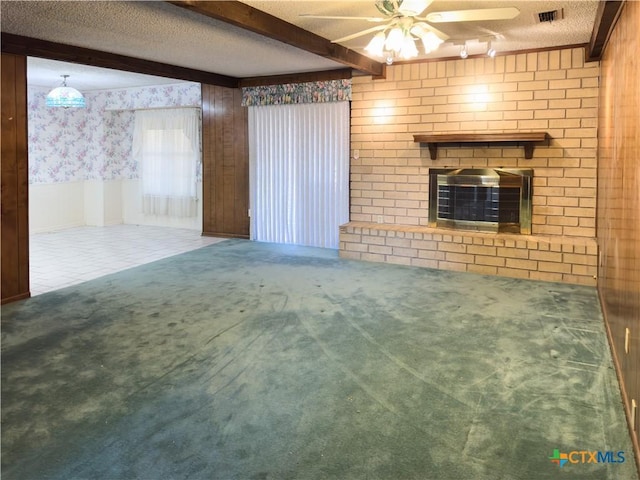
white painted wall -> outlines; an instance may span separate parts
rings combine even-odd
[[[198,206],[197,217],[183,218],[143,215],[139,179],[131,180],[89,180],[48,184],[35,184],[29,186],[29,212],[30,233],[40,233],[87,225],[94,226],[103,226],[119,224],[127,224],[148,225],[202,230],[202,182],[197,184]]]
[[[85,224],[91,226],[104,226],[104,194],[103,181],[99,180],[86,180],[83,182],[84,188],[84,200]]]
[[[99,180],[84,180],[85,225],[100,226],[119,224],[123,223],[122,188],[122,180],[111,180],[107,181]]]
[[[112,180],[110,181],[103,181],[103,188],[104,199],[103,210],[103,217],[104,225],[112,225],[124,223],[123,220],[123,207],[122,186],[123,180]]]
[[[29,185],[29,227],[30,233],[42,233],[85,225],[85,197],[83,180],[73,182],[62,182],[58,183]]]

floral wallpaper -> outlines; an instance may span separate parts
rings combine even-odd
[[[313,103],[322,103],[351,100],[351,79],[343,79],[339,80],[323,81],[266,86],[248,87],[243,87],[242,106],[258,106],[288,104]]]
[[[169,85],[85,92],[87,108],[81,109],[49,108],[44,104],[48,88],[28,87],[29,183],[34,184],[79,181],[87,179],[113,180],[138,178],[137,166],[131,156],[134,115],[133,109],[184,106],[201,107],[201,89],[199,83],[190,82]]]
[[[84,176],[83,165],[86,160],[87,152],[87,146],[84,136],[87,125],[87,109],[77,109],[47,108],[45,104],[46,95],[50,89],[35,87],[28,87],[27,93],[28,99],[28,143],[29,165],[29,183],[47,183],[83,180]]]

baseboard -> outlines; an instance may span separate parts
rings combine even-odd
[[[237,234],[222,232],[210,232],[203,231],[202,236],[218,237],[227,238],[235,238],[248,239],[251,237],[247,234]]]
[[[602,297],[600,289],[598,289],[598,296],[604,319],[605,327],[607,338],[612,355],[614,367],[620,388],[624,410],[630,437],[631,438],[638,475],[640,476],[640,444],[637,436],[634,431],[631,419],[631,407],[628,401],[628,395],[625,384],[623,380],[621,367],[608,320],[607,319],[607,312],[605,307],[605,303]]]
[[[82,227],[83,226],[88,226],[82,222],[74,222],[74,223],[37,228],[30,228],[28,233],[33,234],[48,233],[60,231],[72,228]]]
[[[10,297],[4,298],[1,299],[0,304],[5,304],[24,299],[29,298],[30,298],[31,295],[29,290],[27,292],[16,295]]]

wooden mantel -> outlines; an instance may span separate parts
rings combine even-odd
[[[517,132],[513,133],[458,133],[436,134],[418,134],[414,135],[414,142],[426,143],[429,149],[432,161],[437,158],[437,149],[439,144],[455,144],[478,143],[518,143],[523,145],[526,159],[531,159],[533,155],[534,143],[548,140],[550,137],[547,132]]]

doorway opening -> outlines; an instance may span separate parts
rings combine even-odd
[[[197,207],[195,216],[179,217],[145,214],[142,209],[139,168],[132,155],[135,110],[163,108],[201,108],[201,85],[197,83],[30,57],[27,61],[27,89],[29,168],[30,279],[32,296],[154,260],[219,241],[202,237],[202,196],[201,161],[198,166],[197,187]],[[61,81],[60,75],[68,75],[67,83],[82,92],[86,99],[86,108],[54,108],[46,106],[46,94]]]

